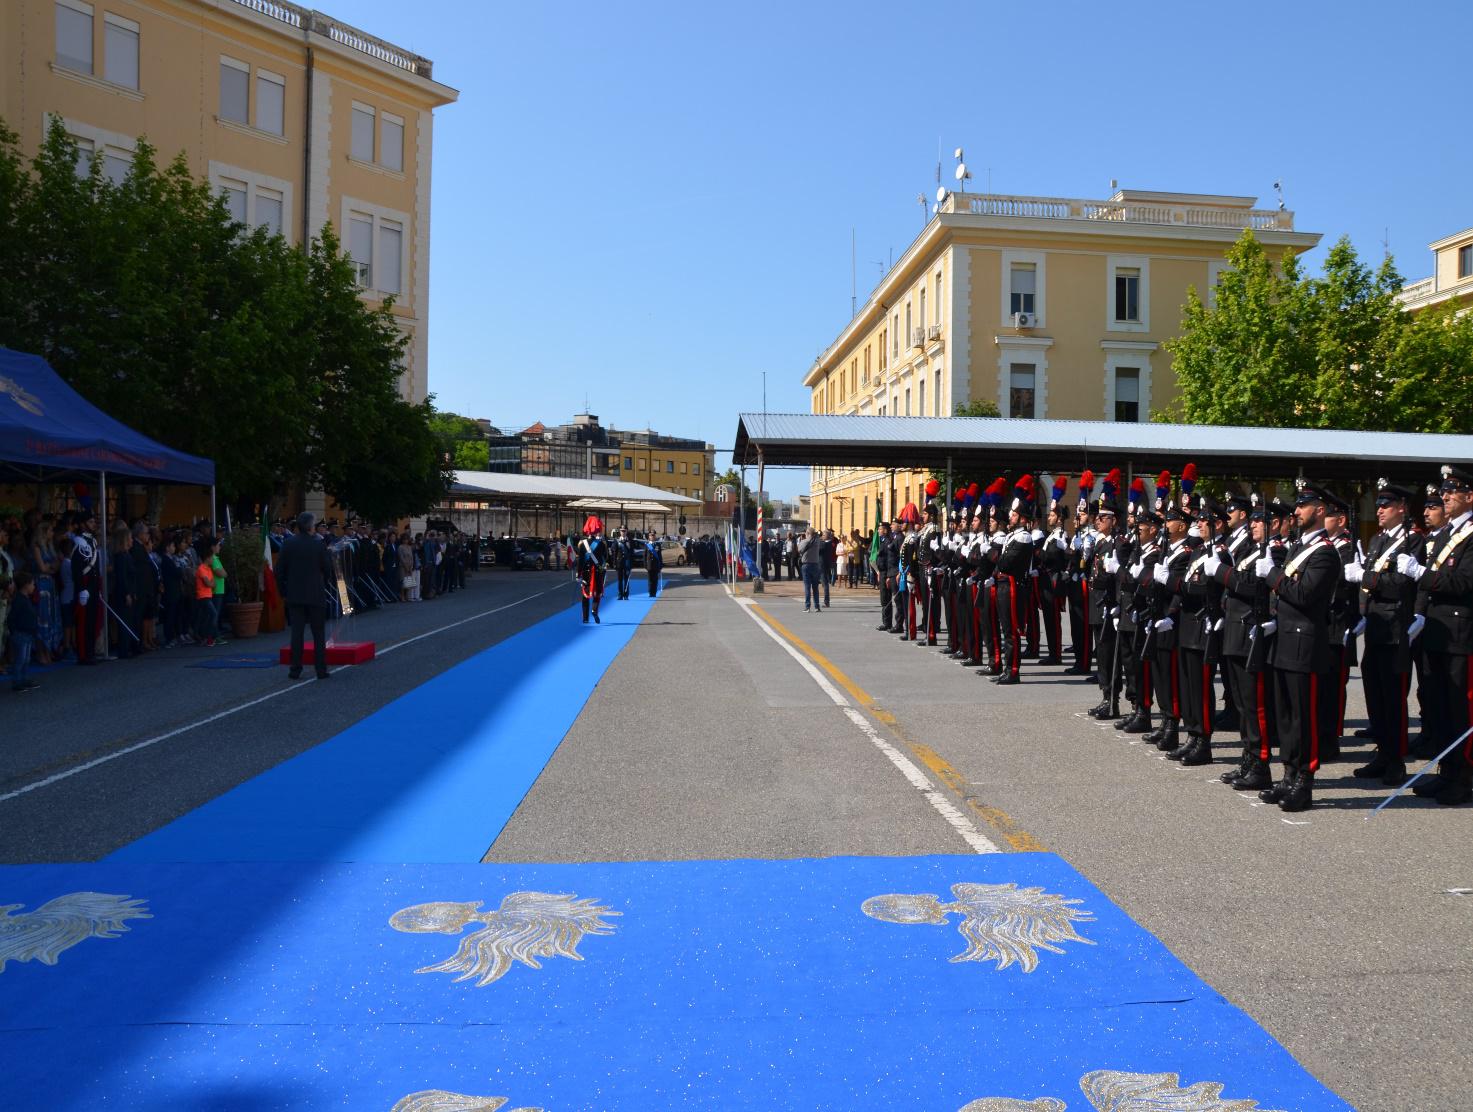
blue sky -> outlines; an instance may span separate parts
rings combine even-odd
[[[434,60],[437,78],[460,90],[460,102],[436,113],[429,384],[440,407],[511,427],[567,420],[587,404],[606,423],[702,438],[729,448],[738,410],[761,408],[764,371],[770,410],[808,410],[801,375],[850,317],[850,229],[857,241],[859,303],[921,228],[917,192],[933,193],[937,148],[965,147],[977,190],[1008,192],[1104,198],[1113,177],[1124,187],[1256,195],[1270,208],[1277,178],[1301,229],[1350,236],[1363,257],[1379,260],[1384,236],[1408,281],[1431,274],[1429,242],[1473,224],[1473,158],[1466,87],[1473,4],[1448,0],[1402,6],[1379,3],[1099,4],[960,3],[916,9],[870,3],[629,4],[328,0],[321,8]],[[790,471],[767,482],[779,496],[806,490],[806,472]]]

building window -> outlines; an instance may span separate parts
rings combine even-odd
[[[919,292],[919,327],[924,330],[927,324],[927,290],[923,284]]]
[[[935,323],[941,324],[943,317],[943,298],[942,300],[943,277],[942,272],[938,271],[935,275],[935,286],[934,309]]]
[[[934,397],[933,408],[935,416],[942,416],[941,401],[942,396],[941,379],[941,369],[935,370],[934,387]]]
[[[1135,423],[1140,421],[1140,372],[1138,368],[1120,367],[1115,369],[1114,412],[1114,421]]]
[[[1135,267],[1120,267],[1115,272],[1115,320],[1125,322],[1140,322],[1140,288],[1141,276],[1140,269]]]
[[[283,195],[281,191],[259,188],[256,191],[254,225],[266,230],[270,236],[282,235],[284,206]]]
[[[1009,407],[1008,416],[1014,418],[1033,418],[1035,414],[1035,389],[1036,365],[1028,363],[1012,363],[1009,372]]]
[[[688,474],[688,463],[684,461],[681,461],[680,466],[680,473],[683,475]]]
[[[86,74],[93,74],[93,10],[91,6],[76,0],[56,0],[55,10],[56,24],[56,57],[58,66]]]
[[[864,350],[863,361],[862,385],[868,386],[871,372],[871,348],[867,345]]]
[[[1473,277],[1473,243],[1458,248],[1458,279]]]
[[[220,100],[219,115],[221,119],[248,125],[249,65],[222,56],[220,60]]]
[[[372,262],[373,238],[373,222],[371,216],[354,213],[349,216],[349,254],[353,261],[358,285],[364,288],[371,288],[373,283]]]
[[[376,289],[393,295],[402,292],[402,261],[403,229],[401,224],[381,219],[379,227],[379,262]]]
[[[1036,265],[1031,263],[1014,263],[1010,268],[1010,314],[1026,313],[1032,315],[1036,313]]]
[[[918,383],[918,388],[917,400],[918,406],[917,410],[918,414],[924,416],[926,412],[926,382],[922,378]]]
[[[640,457],[638,461],[638,470],[642,471],[646,470],[647,461],[644,457]]]
[[[666,460],[666,472],[672,474],[675,472],[675,465],[673,460]]]
[[[892,325],[892,356],[898,357],[899,351],[899,340],[900,336],[899,315],[897,311],[893,316]]]
[[[701,474],[701,463],[692,463],[692,474],[697,476]]]
[[[881,330],[878,346],[879,350],[879,368],[882,372],[887,366],[887,334],[886,330]]]
[[[104,149],[102,166],[104,178],[111,182],[115,186],[121,186],[125,180],[131,167],[131,153],[114,147],[108,147]]]
[[[905,309],[905,335],[908,344],[913,344],[912,313],[911,301],[907,301]]]
[[[277,135],[284,135],[284,78],[266,71],[257,70],[255,86],[256,97],[255,126],[260,130]]]
[[[633,461],[632,457],[626,456],[623,459],[623,464],[624,470],[633,470]]]
[[[387,169],[402,172],[404,151],[404,120],[385,111],[381,116],[379,162]]]
[[[904,394],[905,400],[905,414],[907,417],[911,416],[911,391],[909,387],[907,387]]]
[[[247,183],[223,178],[220,182],[220,189],[230,216],[231,220],[243,226],[247,223],[247,208],[248,188]]]
[[[375,112],[373,108],[354,102],[351,111],[351,156],[354,160],[370,163],[374,162],[374,144]]]
[[[104,37],[104,78],[114,84],[135,90],[139,88],[139,24],[107,12],[105,16]]]
[[[87,179],[90,175],[95,148],[93,140],[85,137],[69,136],[77,146],[76,174],[78,178]]]
[[[887,407],[884,403],[879,406],[878,415],[882,417],[887,416]]]

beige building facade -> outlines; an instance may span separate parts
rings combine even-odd
[[[1428,246],[1434,256],[1434,271],[1432,276],[1405,286],[1399,296],[1404,308],[1410,312],[1419,312],[1424,309],[1453,302],[1460,306],[1473,306],[1473,227],[1433,242]]]
[[[954,193],[946,196],[927,226],[803,379],[811,394],[812,412],[890,416],[947,416],[976,401],[991,402],[1004,417],[1090,421],[1146,421],[1174,401],[1175,384],[1164,343],[1178,332],[1189,286],[1210,296],[1226,263],[1225,252],[1250,227],[1273,258],[1317,245],[1320,234],[1295,231],[1292,212],[1255,209],[1256,198],[1122,190],[1106,201]],[[877,509],[889,519],[907,501],[921,501],[924,473],[889,474],[863,469],[815,469],[811,479],[814,525],[843,531],[871,528]]]
[[[456,91],[432,79],[432,62],[325,15],[281,0],[5,0],[0,6],[0,116],[20,135],[23,153],[37,150],[52,118],[60,119],[86,156],[99,159],[104,175],[121,181],[139,139],[146,137],[163,165],[184,151],[192,172],[220,190],[237,221],[278,232],[294,245],[306,243],[330,221],[355,263],[365,298],[376,303],[392,295],[397,323],[408,339],[402,383],[405,396],[417,402],[427,396],[432,111],[457,99]]]

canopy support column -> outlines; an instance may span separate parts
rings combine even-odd
[[[110,654],[110,640],[107,608],[108,580],[107,541],[108,533],[107,510],[107,483],[105,471],[99,471],[100,502],[99,515],[101,537],[97,538],[99,578],[99,611],[103,617],[101,623],[103,642],[102,655],[105,660]],[[96,646],[88,646],[89,651]]]

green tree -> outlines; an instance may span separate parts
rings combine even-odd
[[[955,402],[953,416],[960,417],[992,418],[1001,417],[1000,410],[994,402],[983,399],[973,399],[967,403]]]
[[[1212,308],[1207,305],[1194,288],[1189,288],[1180,337],[1167,342],[1179,391],[1178,400],[1158,419],[1203,424],[1301,427],[1313,423],[1313,387],[1317,378],[1315,352],[1317,307],[1292,250],[1286,253],[1278,269],[1249,229],[1227,253],[1230,268],[1222,273]]]
[[[1391,372],[1385,391],[1384,412],[1395,417],[1396,429],[1459,434],[1473,433],[1473,313],[1459,313],[1457,303],[1450,301],[1438,307],[1426,309],[1407,320],[1397,335],[1397,343],[1390,357]]]
[[[1356,429],[1387,428],[1398,416],[1386,406],[1392,361],[1406,317],[1395,298],[1403,283],[1389,255],[1375,272],[1360,261],[1347,236],[1342,238],[1329,250],[1321,277],[1309,281],[1308,290],[1314,304],[1316,378],[1312,388],[1315,404],[1308,423],[1331,428]]]

